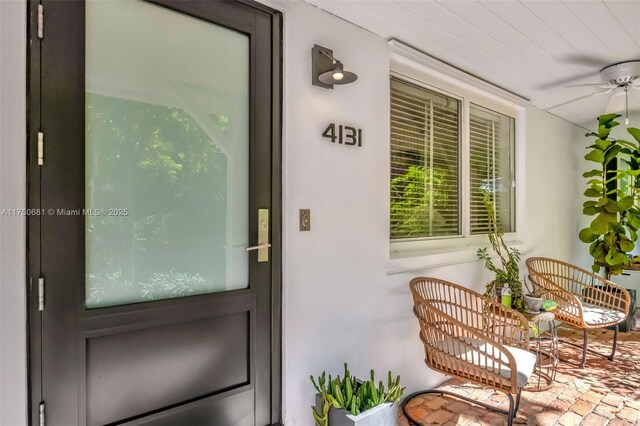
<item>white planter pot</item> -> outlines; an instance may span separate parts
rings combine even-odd
[[[533,297],[529,295],[525,294],[524,297],[524,301],[527,309],[531,312],[539,312],[541,307],[541,304],[543,300],[541,297]]]
[[[331,408],[329,412],[329,426],[396,426],[398,423],[398,409],[400,402],[394,403],[386,403],[379,405],[361,413],[357,416],[351,415],[349,411],[342,409]],[[321,407],[321,397],[318,393],[316,396],[316,407]]]

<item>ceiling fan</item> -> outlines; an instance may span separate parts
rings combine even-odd
[[[568,85],[564,87],[596,87],[600,89],[599,91],[564,102],[545,109],[545,111],[551,110],[589,97],[603,95],[611,93],[606,109],[605,107],[605,113],[611,113],[625,110],[625,124],[628,124],[628,91],[631,89],[640,90],[640,60],[634,60],[613,64],[604,68],[599,72],[603,83],[595,83]]]

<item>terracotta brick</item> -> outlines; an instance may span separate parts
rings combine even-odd
[[[414,398],[407,404],[407,408],[409,409],[413,409],[419,406],[424,403],[424,400],[420,398]]]
[[[522,403],[519,410],[518,415],[522,414],[524,416],[533,418],[536,414],[540,412],[544,409],[550,409],[548,408],[536,403],[530,403]],[[561,401],[564,403],[566,402]],[[555,400],[558,401],[560,400]]]
[[[572,376],[567,374],[557,373],[555,381],[558,383],[569,383],[575,379],[576,378]]]
[[[564,400],[558,399],[557,399],[548,404],[546,408],[561,413],[568,411],[572,404],[569,402]]]
[[[604,417],[600,416],[593,413],[591,413],[584,417],[584,418],[580,424],[582,426],[604,426],[608,421],[609,420]]]
[[[595,406],[595,405],[587,401],[583,400],[578,400],[577,402],[573,404],[570,408],[571,411],[583,417],[587,415],[588,413],[592,411]]]
[[[480,421],[480,425],[485,426],[502,426],[507,424],[506,416],[497,414],[495,413],[491,413],[483,417]]]
[[[534,401],[543,405],[547,405],[557,398],[560,398],[562,394],[558,395],[550,391],[543,392],[539,392],[533,395],[530,400]],[[575,398],[571,398],[570,399],[568,395],[566,400],[574,401],[577,399],[577,395]]]
[[[550,411],[543,411],[535,416],[531,421],[535,425],[546,426],[555,425],[559,419],[559,415],[557,413]]]
[[[468,404],[466,410],[463,411],[458,414],[463,414],[467,416],[478,416],[480,411],[482,414],[486,414],[486,410],[484,410],[484,408],[477,406],[474,404]]]
[[[564,426],[576,426],[580,425],[582,418],[583,417],[573,412],[566,412],[558,419],[558,423]]]
[[[456,414],[464,412],[468,410],[470,405],[470,403],[465,402],[456,400],[456,401],[451,402],[445,406],[445,409],[451,412]]]
[[[599,404],[595,407],[594,412],[595,413],[609,419],[613,418],[618,411],[618,409],[609,405],[601,403],[602,404]]]
[[[617,418],[612,420],[611,421],[607,426],[634,426],[634,423],[629,422],[629,421],[618,419]]]
[[[578,379],[573,381],[573,386],[580,391],[587,391],[591,386],[591,384],[586,380],[585,380]]]
[[[475,389],[469,393],[469,398],[479,401],[484,401],[490,398],[491,397],[491,393],[487,392],[486,390],[480,389]]]
[[[624,398],[619,395],[612,394],[608,394],[602,398],[601,402],[606,403],[604,404],[610,405],[617,408],[618,407],[624,402]]]
[[[586,392],[579,397],[580,399],[585,400],[591,403],[595,404],[601,401],[603,397],[603,394],[591,390],[587,392]]]
[[[456,415],[446,410],[441,409],[434,412],[427,416],[422,419],[423,422],[429,424],[442,425],[453,418]]]
[[[508,410],[509,406],[509,400],[505,397],[497,399],[499,398],[493,399],[492,397],[491,401],[485,401],[485,403],[487,403],[494,407],[495,407],[502,410]]]
[[[463,413],[458,416],[457,423],[458,426],[478,426],[479,424],[478,418],[474,415],[471,415]]]
[[[408,414],[414,419],[419,420],[431,414],[433,412],[427,408],[420,406],[408,410]]]
[[[570,401],[572,402],[576,400],[581,396],[582,396],[582,393],[576,389],[570,388],[563,392],[558,395],[558,399],[559,398],[566,401]]]
[[[628,338],[621,340],[615,362],[602,359],[589,355],[585,369],[579,370],[567,363],[559,363],[556,379],[548,390],[541,392],[523,392],[520,410],[513,423],[546,426],[567,426],[571,425],[590,426],[640,426],[640,368],[640,330],[628,333]],[[416,398],[418,402],[410,404],[415,409],[420,408],[423,416],[420,420],[425,424],[445,426],[499,426],[506,425],[506,416],[485,409],[474,404],[436,395],[426,395]],[[443,388],[506,409],[508,400],[504,393],[488,388],[455,379],[446,383]],[[590,339],[599,338],[595,347],[604,350],[611,345],[612,331],[593,333]],[[573,361],[580,360],[581,350],[561,345],[561,355]],[[581,332],[568,330],[567,337],[581,343]],[[406,420],[401,417],[400,426],[407,426]]]
[[[518,414],[518,416],[514,418],[513,423],[516,424],[529,424],[528,419],[525,417]]]
[[[409,426],[409,424],[407,418],[402,414],[401,413],[399,417],[398,420],[398,426]],[[399,411],[401,412],[401,410]]]
[[[640,419],[640,411],[637,410],[633,408],[628,407],[624,407],[617,413],[617,417],[627,421],[634,422]]]
[[[447,404],[448,401],[445,399],[440,397],[436,397],[436,398],[426,403],[425,406],[434,411],[438,410],[439,409],[443,406]]]
[[[640,410],[640,400],[636,399],[632,399],[634,400],[626,400],[624,401],[624,405],[635,409]]]

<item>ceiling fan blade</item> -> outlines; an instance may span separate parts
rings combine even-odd
[[[559,59],[561,62],[574,65],[595,68],[599,70],[606,66],[610,61],[604,58],[593,57],[585,56],[581,54],[576,54],[574,55],[569,55]]]
[[[605,109],[605,114],[616,113],[625,110],[626,97],[626,93],[624,88],[619,88],[610,96],[609,100]]]
[[[563,87],[581,87],[598,86],[604,88],[614,88],[618,86],[610,83],[588,83],[586,84],[578,84],[566,85]]]
[[[539,85],[535,88],[542,90],[564,86],[571,83],[578,81],[582,81],[586,79],[594,79],[600,76],[599,71],[594,71],[592,72],[586,73],[579,75],[575,75],[565,78],[558,79],[552,82],[547,83]],[[600,84],[605,84],[604,82]]]
[[[558,108],[565,105],[584,99],[588,98],[592,96],[600,95],[608,93],[612,91],[614,89],[608,89],[610,90],[599,92],[597,92],[586,95],[576,98],[570,100],[544,109],[544,111],[547,111]]]

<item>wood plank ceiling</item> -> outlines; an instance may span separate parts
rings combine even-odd
[[[522,1],[416,0],[306,0],[317,6],[388,39],[397,39],[476,76],[530,99],[537,107],[544,109],[597,90],[592,88],[564,88],[568,84],[601,82],[599,72],[604,66],[627,60],[640,59],[640,0],[539,1],[531,0]],[[550,111],[577,124],[589,123],[598,115],[603,113],[608,100],[608,95],[598,95]],[[640,112],[640,90],[632,90],[629,107]],[[339,57],[340,46],[331,46]]]

